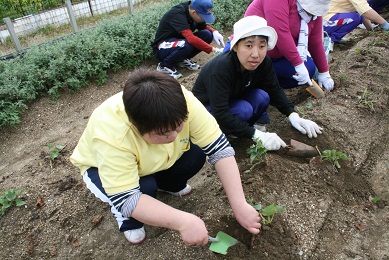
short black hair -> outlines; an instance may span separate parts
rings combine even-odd
[[[141,135],[150,132],[154,130],[157,134],[161,134],[167,131],[176,129],[181,123],[187,120],[188,112],[186,101],[181,86],[177,80],[166,74],[157,71],[144,68],[133,70],[125,84],[123,92],[123,99],[125,110],[130,122],[136,126]]]

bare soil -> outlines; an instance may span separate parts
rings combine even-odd
[[[227,255],[214,254],[206,247],[191,247],[183,243],[178,232],[156,227],[146,226],[147,239],[142,245],[131,246],[117,229],[117,225],[107,205],[95,198],[85,186],[77,169],[71,165],[68,159],[77,143],[92,111],[107,98],[121,90],[129,71],[110,74],[108,81],[104,86],[93,85],[76,93],[64,93],[56,102],[50,102],[50,98],[42,98],[31,104],[19,126],[0,130],[0,192],[16,188],[24,191],[21,197],[27,203],[25,207],[12,207],[0,221],[0,259],[137,259],[380,259],[389,259],[389,121],[388,106],[389,88],[387,84],[389,57],[389,34],[377,30],[373,33],[358,29],[350,35],[351,41],[345,44],[337,44],[330,56],[331,73],[336,83],[336,89],[321,99],[315,99],[303,88],[287,90],[287,94],[299,110],[300,115],[315,121],[324,128],[324,133],[315,139],[309,139],[290,126],[286,118],[272,107],[268,109],[272,121],[267,127],[268,131],[275,132],[288,143],[293,139],[315,147],[321,152],[328,149],[335,149],[348,155],[349,161],[340,161],[341,168],[336,168],[328,161],[321,160],[319,156],[304,158],[287,155],[285,151],[269,152],[263,162],[251,165],[246,149],[252,144],[252,140],[231,140],[239,166],[246,197],[264,205],[273,203],[286,206],[286,211],[276,216],[271,225],[264,227],[259,235],[253,236],[239,226],[234,219],[223,190],[213,168],[208,165],[189,182],[195,190],[190,196],[179,198],[164,194],[158,194],[160,200],[180,209],[199,215],[205,222],[211,235],[216,235],[220,230],[238,239],[239,243],[229,249]],[[65,145],[64,149],[50,167],[48,143]],[[179,81],[188,88],[192,87],[198,73],[181,70],[184,75]],[[195,59],[201,66],[214,56],[202,54]],[[382,197],[381,203],[374,203],[370,201],[373,196]],[[156,61],[147,61],[144,65],[155,69]],[[367,89],[371,95],[361,99]]]

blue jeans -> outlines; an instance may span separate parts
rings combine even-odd
[[[292,77],[296,72],[294,66],[284,57],[280,58],[276,58],[272,59],[274,68],[281,87],[284,89],[288,89],[296,87],[298,87],[298,81],[297,81]],[[314,62],[311,57],[307,56],[307,61],[304,63],[309,73],[311,79],[314,75],[316,70],[316,66]]]
[[[261,89],[254,88],[250,88],[244,92],[241,98],[237,99],[237,98],[230,99],[229,103],[230,109],[230,113],[238,117],[243,121],[248,122],[252,126],[266,111],[268,107],[270,102],[270,98],[267,92]],[[206,105],[207,110],[212,114],[210,105]],[[223,127],[221,126],[224,133],[228,135],[229,133],[224,131]]]
[[[164,41],[165,42],[169,42],[182,41],[186,42],[182,45],[170,48],[164,49],[157,49],[156,54],[161,66],[171,68],[175,67],[178,63],[186,59],[191,59],[202,51],[193,46],[184,38],[171,38]],[[208,30],[201,30],[194,33],[194,35],[198,37],[207,43],[211,43],[213,39],[213,34]]]

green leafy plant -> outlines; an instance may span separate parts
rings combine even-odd
[[[372,111],[374,111],[374,105],[375,101],[372,100],[371,93],[372,95],[371,91],[366,88],[365,88],[361,96],[358,96],[359,102],[360,103],[366,106]]]
[[[22,199],[18,198],[19,195],[23,193],[21,192],[23,191],[14,189],[9,189],[2,195],[0,195],[0,203],[1,207],[0,212],[0,216],[4,216],[8,209],[13,206],[18,206],[18,207],[26,204]]]
[[[276,205],[274,203],[264,207],[260,204],[254,204],[253,199],[248,199],[247,202],[251,205],[259,212],[262,222],[266,225],[271,224],[276,213],[280,213],[285,211],[286,210],[286,206]]]
[[[339,160],[348,160],[348,156],[341,151],[338,151],[334,149],[331,150],[324,150],[320,155],[321,159],[326,160],[327,160],[333,163],[333,165],[337,168],[341,168],[340,163],[339,165]]]
[[[65,146],[61,145],[58,145],[48,144],[49,150],[50,161],[50,165],[51,169],[53,167],[53,163],[55,159],[59,156],[59,153],[63,150]]]
[[[249,154],[250,158],[250,163],[251,163],[256,159],[260,161],[261,161],[265,158],[267,151],[267,150],[263,145],[261,140],[260,139],[256,139],[255,144],[251,145],[247,150],[247,154]]]

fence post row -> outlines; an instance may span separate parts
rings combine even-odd
[[[18,52],[19,52],[23,51],[23,47],[21,46],[20,42],[16,33],[12,22],[10,18],[8,17],[7,17],[3,19],[5,23],[10,36]],[[66,0],[66,8],[69,19],[75,33],[79,32],[78,28],[72,5],[70,0]],[[133,6],[134,0],[127,0],[127,2],[131,16],[132,15],[134,14],[134,10]],[[91,5],[90,0],[88,0],[88,2],[91,14],[93,15],[93,13]]]

